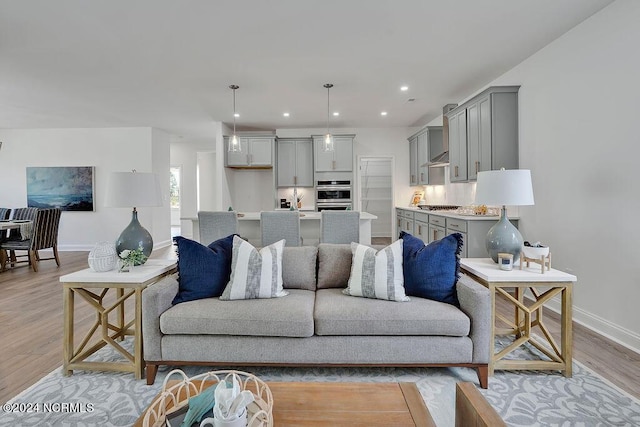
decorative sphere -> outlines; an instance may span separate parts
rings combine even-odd
[[[115,245],[113,242],[98,242],[89,253],[88,260],[89,267],[94,271],[99,272],[103,272],[112,270],[115,268],[117,261],[117,255]]]

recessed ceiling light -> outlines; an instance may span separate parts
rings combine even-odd
[[[340,114],[340,113],[336,111],[337,112],[333,112],[333,116],[339,116]]]
[[[234,113],[234,117],[238,118],[239,117],[240,117],[239,113]]]
[[[284,113],[283,114],[284,117],[289,117],[290,115],[290,113],[286,112]]]
[[[387,112],[386,111],[382,111],[380,114],[382,115],[380,116],[386,116],[387,114]]]
[[[405,86],[401,86],[400,89],[402,91],[406,91],[410,88],[408,86],[404,85]]]

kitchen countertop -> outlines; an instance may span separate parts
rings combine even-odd
[[[255,221],[260,220],[260,212],[238,212],[238,221]],[[301,220],[321,220],[321,212],[311,211],[301,211]],[[378,218],[377,216],[367,212],[360,212],[360,220],[374,220]],[[198,221],[198,217],[182,217],[181,220],[185,220]]]
[[[424,213],[426,214],[439,216],[462,220],[473,221],[491,220],[496,221],[499,219],[500,215],[479,215],[461,214],[454,211],[438,210],[434,210],[430,211],[421,209],[417,207],[404,207],[398,206],[395,208],[411,211]],[[519,216],[514,216],[508,215],[509,220],[515,219],[519,219]]]

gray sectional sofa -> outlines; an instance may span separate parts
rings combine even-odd
[[[283,254],[283,282],[290,295],[280,298],[225,301],[213,297],[171,305],[179,287],[176,275],[167,277],[143,290],[143,337],[147,384],[153,384],[159,365],[222,365],[249,366],[253,365],[322,366],[458,366],[476,368],[481,387],[487,388],[490,341],[490,296],[487,289],[467,276],[462,275],[456,286],[460,307],[423,298],[411,297],[409,302],[396,302],[348,296],[341,292],[347,285],[351,264],[351,250],[349,245],[322,244],[318,246],[286,247]]]

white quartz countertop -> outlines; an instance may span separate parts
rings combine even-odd
[[[470,221],[483,221],[489,220],[496,221],[499,219],[499,215],[469,215],[456,213],[455,211],[439,211],[435,210],[433,211],[425,210],[415,207],[399,207],[398,205],[397,209],[401,209],[409,211],[419,212],[431,215],[439,216]],[[508,219],[519,219],[519,216],[512,216],[508,214]]]
[[[260,212],[238,212],[238,221],[260,221]],[[300,211],[300,220],[321,220],[321,212],[309,211]],[[360,220],[374,220],[378,218],[377,216],[367,212],[360,212]],[[181,220],[189,220],[196,221],[199,219],[196,217],[182,217]]]

